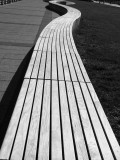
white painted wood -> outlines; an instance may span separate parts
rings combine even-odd
[[[62,160],[62,153],[61,138],[60,123],[60,119],[59,106],[58,91],[58,82],[56,81],[52,81],[52,160]]]
[[[52,53],[56,53],[56,41],[57,29],[56,29],[53,36],[52,47]]]
[[[34,103],[34,107],[33,108],[31,121],[30,126],[28,137],[27,142],[25,153],[25,155],[24,159],[26,160],[30,159],[28,160],[35,160],[36,156],[37,145],[38,137],[38,132],[40,119],[41,105],[42,96],[43,88],[43,80],[38,80],[36,91]]]
[[[70,81],[70,76],[68,67],[66,58],[65,53],[64,45],[63,38],[63,34],[64,24],[63,26],[60,33],[60,40],[61,52],[63,65],[65,77],[65,81],[66,80]]]
[[[81,85],[84,96],[87,106],[91,119],[92,123],[94,127],[95,132],[100,146],[102,154],[103,154],[104,159],[114,160],[112,159],[114,159],[111,152],[105,136],[99,120],[97,115],[92,101],[87,88],[86,84],[82,83],[81,84]]]
[[[42,52],[42,57],[39,71],[38,78],[43,79],[44,79],[45,66],[46,60],[46,52]]]
[[[47,59],[46,66],[45,79],[50,79],[51,77],[51,52],[47,52],[46,55],[47,53]]]
[[[41,59],[42,53],[42,51],[36,51],[38,52],[37,55],[36,59],[33,70],[31,77],[32,78],[37,78],[38,74],[39,67]]]
[[[79,83],[77,82],[72,83],[74,84],[75,92],[76,96],[79,109],[79,111],[82,122],[84,130],[87,143],[91,159],[94,160],[100,160],[102,159],[99,152],[95,138],[93,132],[92,127],[90,123],[90,122],[86,108],[85,103],[83,99],[83,98],[79,85]]]
[[[92,84],[90,83],[87,84],[91,94],[93,100],[96,108],[100,117],[102,123],[104,127],[105,131],[107,135],[113,150],[117,160],[119,160],[120,158],[120,147],[116,139],[114,134],[108,121],[103,109],[97,96]]]
[[[20,121],[20,122],[17,134],[14,145],[11,157],[11,159],[15,160],[18,159],[16,160],[21,160],[23,155],[24,147],[26,139],[27,132],[28,128],[29,118],[30,120],[30,115],[32,107],[33,97],[35,89],[36,81],[37,80],[31,80],[30,83],[26,98],[22,114]]]
[[[38,50],[42,51],[44,44],[45,38],[42,38],[39,46]]]
[[[72,25],[71,23],[70,30],[70,36],[72,44],[74,51],[75,54],[78,60],[78,62],[82,71],[83,74],[86,82],[90,82],[90,80],[87,73],[82,61],[80,57],[79,53],[78,53],[76,48],[75,45],[72,34]]]
[[[69,27],[67,27],[67,40],[70,52],[72,58],[75,68],[77,75],[78,79],[80,82],[84,82],[84,81],[80,68],[77,60],[72,46],[70,36],[69,34],[70,30],[69,32]]]
[[[45,52],[47,51],[49,38],[45,38],[44,45],[42,51]]]
[[[67,58],[70,70],[70,74],[71,74],[72,81],[77,81],[77,79],[73,65],[71,58],[70,53],[68,46],[68,43],[66,38],[67,34],[67,25],[64,29],[64,42],[66,53]],[[69,22],[68,25],[69,27]]]
[[[76,147],[77,150],[78,160],[86,160],[90,159],[88,157],[87,149],[86,148],[84,139],[81,126],[78,114],[77,106],[76,104],[75,97],[72,84],[71,82],[66,82],[67,84],[67,89],[69,100],[70,109],[72,122],[74,134]]]
[[[38,50],[41,40],[41,37],[39,37],[35,45],[34,50],[34,51]],[[44,32],[43,31],[43,33],[44,33]]]
[[[63,72],[62,61],[60,51],[61,53],[60,48],[60,39],[59,41],[60,37],[60,30],[62,26],[60,25],[59,29],[57,31],[57,37],[56,41],[57,51],[57,56],[56,54],[57,58],[57,62],[58,66],[57,64],[58,68],[58,79],[60,80],[64,80]]]
[[[50,37],[49,40],[48,44],[48,48],[47,52],[51,52],[52,50],[52,37]]]
[[[30,78],[31,76],[31,75],[35,61],[35,59],[37,55],[37,51],[33,51],[33,52],[29,65],[25,75],[25,78]]]
[[[38,159],[43,160],[41,159],[45,160],[49,160],[49,142],[50,144],[49,140],[50,126],[50,81],[48,80],[45,81],[44,96],[43,101],[42,112],[41,127],[40,131],[40,135],[39,150]]]
[[[44,38],[49,37],[49,34],[48,34],[50,31],[50,29],[46,28],[45,27],[40,35],[40,37]]]
[[[52,52],[52,79],[57,80],[57,72],[56,59],[56,53],[54,52]]]
[[[20,92],[18,98],[13,112],[12,117],[9,124],[6,135],[5,136],[0,152],[0,159],[9,159],[9,157],[11,150],[15,135],[19,120],[22,109],[24,103],[26,92],[28,87],[29,81],[30,80],[26,79],[24,81]]]
[[[73,142],[72,134],[71,130],[70,121],[68,109],[67,98],[66,96],[65,83],[64,81],[59,81],[60,89],[60,93],[61,109],[62,115],[63,135],[64,147],[65,159],[68,160],[75,160],[75,156]]]

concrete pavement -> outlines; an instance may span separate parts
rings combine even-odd
[[[2,140],[2,136],[4,133],[9,122],[10,117],[13,109],[14,109],[14,104],[18,95],[21,83],[22,83],[22,78],[24,75],[32,53],[32,50],[37,39],[37,38],[42,30],[50,21],[58,16],[57,14],[51,11],[46,9],[46,6],[49,4],[40,0],[23,0],[17,2],[5,5],[0,6],[0,103],[0,124],[1,130],[0,141]]]

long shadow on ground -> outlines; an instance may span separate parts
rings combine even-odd
[[[15,74],[10,83],[4,95],[0,104],[0,147],[1,147],[4,137],[5,134],[8,127],[9,122],[13,111],[16,103],[19,92],[22,85],[24,76],[25,74],[30,60],[33,50],[34,47],[32,47],[26,56],[23,60]]]

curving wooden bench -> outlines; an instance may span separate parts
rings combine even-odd
[[[75,30],[80,20],[81,14],[78,10],[63,5],[55,1],[53,2],[49,2],[51,7],[65,13],[64,15],[54,20],[46,26],[40,35],[34,49],[33,54],[26,73],[24,80],[9,126],[0,151],[0,159],[19,160],[32,160],[39,159],[48,160],[46,159],[73,160],[120,160],[120,148],[111,128],[89,78],[75,46],[72,34],[72,31]]]

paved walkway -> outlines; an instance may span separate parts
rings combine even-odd
[[[0,6],[0,101],[3,96],[4,93],[16,71],[18,67],[29,51],[33,46],[37,38],[41,31],[47,23],[48,24],[52,19],[52,12],[48,10],[46,10],[45,6],[47,6],[47,3],[46,3],[41,0],[22,0],[24,1],[20,1],[6,5],[2,6]]]
[[[13,102],[13,100],[15,104],[15,94],[18,93],[18,86],[20,82],[21,84],[22,76],[20,75],[24,74],[25,69],[28,62],[29,62],[30,56],[32,53],[31,51],[40,33],[45,26],[53,19],[59,16],[53,12],[48,10],[45,7],[49,4],[40,0],[23,0],[17,2],[5,5],[0,5],[0,102],[1,100],[0,107],[0,134],[4,136],[4,131],[6,127],[6,125],[9,121],[9,117],[8,119],[4,118],[9,116],[12,111]],[[2,137],[1,135],[0,138],[0,142],[1,144]]]

